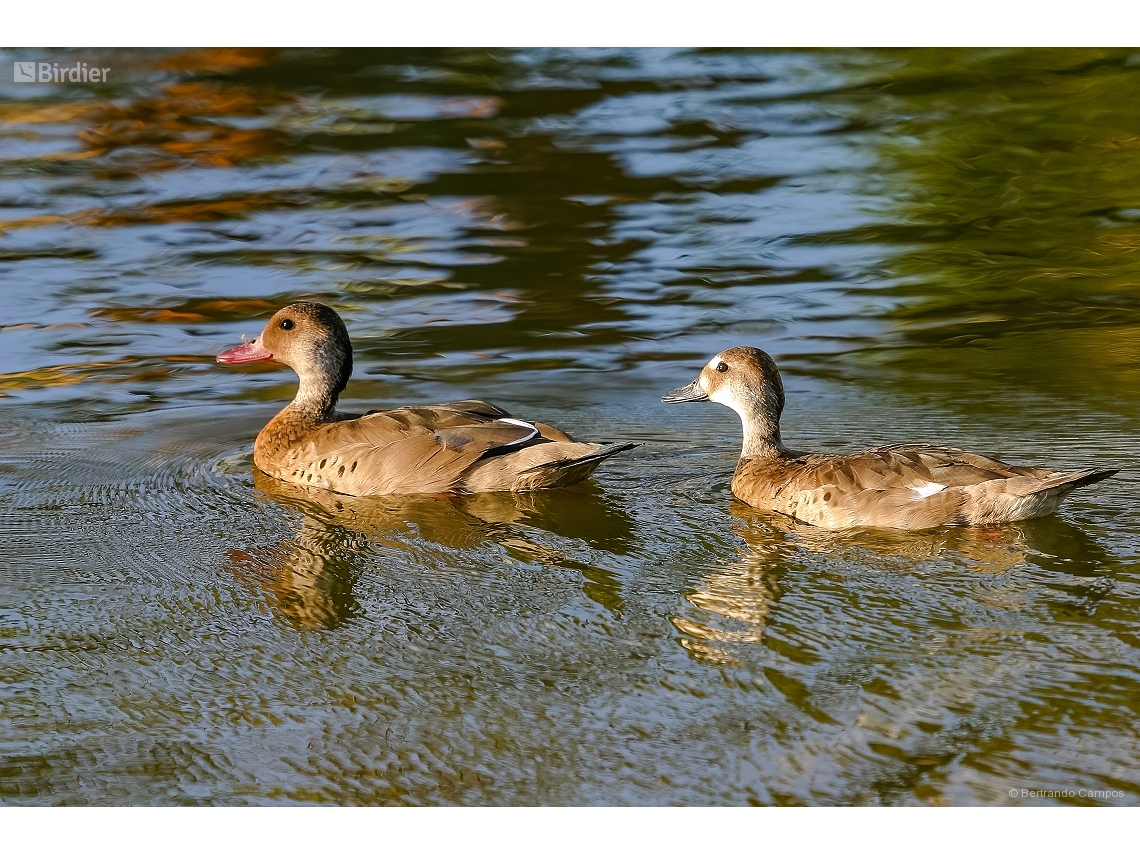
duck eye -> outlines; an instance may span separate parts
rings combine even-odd
[[[288,331],[294,328],[294,322],[290,319],[287,318],[282,320],[279,325],[281,329]]]
[[[716,368],[717,372],[722,373],[729,371],[729,366],[723,361],[718,364]]]

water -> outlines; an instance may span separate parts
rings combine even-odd
[[[255,51],[6,53],[5,60],[83,61],[112,69],[109,85],[0,83],[0,528],[0,801],[7,804],[1011,804],[1140,802],[1140,517],[1135,506],[1140,382],[1140,55],[1122,51]],[[325,300],[345,316],[358,354],[347,408],[482,397],[592,440],[642,442],[578,487],[539,495],[366,501],[292,491],[251,473],[251,440],[295,388],[287,369],[216,366],[213,355],[258,331],[274,308],[301,297]],[[1046,467],[1123,466],[1121,475],[1074,496],[1058,516],[995,529],[827,534],[748,510],[727,491],[741,436],[735,415],[717,405],[661,406],[659,395],[692,379],[711,354],[737,343],[764,347],[783,369],[789,399],[784,434],[794,446],[846,451],[885,441],[939,441]],[[1021,788],[1065,793],[1023,798]]]

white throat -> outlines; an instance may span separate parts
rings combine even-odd
[[[723,405],[733,410],[741,419],[743,434],[742,457],[768,457],[785,451],[781,442],[778,423],[770,424],[769,419],[765,417],[759,390],[745,390],[748,395],[748,400],[741,400],[734,385],[725,384],[711,393],[700,383],[702,390],[706,392],[710,401]],[[720,361],[714,358],[710,365],[715,369],[715,363]]]

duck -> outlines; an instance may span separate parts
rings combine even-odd
[[[866,527],[917,531],[945,526],[1004,524],[1052,514],[1073,490],[1094,484],[1119,473],[1119,469],[1093,468],[1069,472],[1010,465],[996,459],[955,448],[920,443],[882,446],[851,454],[823,454],[793,450],[784,444],[779,426],[786,399],[779,370],[770,355],[755,347],[740,346],[721,351],[708,362],[694,381],[661,397],[666,404],[711,401],[732,408],[741,418],[745,440],[731,484],[732,495],[750,506],[779,513],[811,525],[833,530]]]
[[[289,367],[300,377],[296,397],[259,432],[254,444],[254,464],[262,473],[284,482],[351,496],[516,492],[568,486],[586,479],[603,461],[638,444],[579,442],[563,431],[545,423],[518,419],[499,406],[478,400],[370,411],[360,416],[338,412],[337,401],[353,372],[352,346],[346,326],[335,310],[319,302],[299,301],[279,309],[256,338],[217,354],[218,363],[237,364],[271,360]]]

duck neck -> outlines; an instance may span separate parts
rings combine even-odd
[[[767,426],[748,423],[744,421],[744,441],[741,454],[741,458],[752,459],[757,458],[770,459],[788,456],[790,451],[782,443],[778,425],[771,429]]]
[[[305,421],[320,423],[336,420],[336,406],[338,395],[330,384],[310,375],[301,376],[298,392],[287,409],[295,417]]]
[[[778,402],[770,400],[763,393],[745,402],[734,401],[731,406],[741,417],[744,437],[741,459],[773,459],[792,455],[789,449],[783,444],[779,425],[781,410]]]

